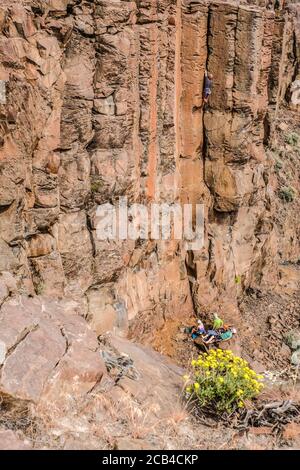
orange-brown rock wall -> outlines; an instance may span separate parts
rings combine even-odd
[[[106,1],[40,0],[2,1],[0,5],[0,79],[6,83],[6,102],[0,103],[0,271],[14,273],[23,292],[81,298],[83,310],[98,332],[115,327],[126,333],[130,320],[147,318],[152,326],[159,328],[167,316],[186,316],[194,309],[235,308],[237,299],[246,287],[277,284],[278,251],[295,261],[300,254],[296,221],[291,242],[279,240],[274,215],[276,176],[266,148],[272,139],[274,123],[282,105],[290,102],[293,84],[299,79],[299,14],[296,3],[275,9],[266,2],[233,2],[173,0]],[[99,204],[116,202],[125,195],[130,203],[173,202],[205,203],[205,245],[202,250],[187,253],[179,241],[102,241],[96,235],[96,209]],[[214,74],[213,91],[208,108],[204,110],[201,102],[205,68]]]

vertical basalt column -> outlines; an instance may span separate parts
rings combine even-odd
[[[243,8],[239,8],[235,36],[234,76],[233,91],[233,108],[237,111],[249,112],[256,116],[258,101],[258,91],[260,75],[262,46],[263,45],[264,23],[263,10],[258,10]]]
[[[297,33],[299,37],[299,25],[297,28],[297,14],[299,17],[299,9],[298,5],[290,5],[284,10],[279,10],[275,11],[271,59],[271,66],[269,78],[268,92],[269,98],[269,109],[270,119],[276,116],[280,105],[288,96],[287,92],[292,81],[296,78],[297,72]]]
[[[158,24],[152,24],[152,25],[144,27],[144,36],[140,36],[145,38],[144,45],[147,41],[147,46],[143,52],[146,53],[149,62],[145,68],[146,74],[143,78],[146,82],[148,109],[148,120],[146,127],[148,136],[147,137],[147,169],[146,196],[151,200],[155,200],[157,195],[157,169],[159,156],[158,137],[158,110],[157,106],[158,94],[158,62],[159,40]],[[141,59],[144,63],[146,59],[143,53]]]
[[[255,187],[246,182],[256,171],[255,165],[265,160],[265,155],[263,146],[264,138],[264,119],[267,112],[267,89],[272,43],[271,38],[273,22],[272,13],[265,13],[261,8],[226,4],[212,4],[210,8],[208,69],[214,74],[213,91],[210,102],[210,107],[205,115],[205,129],[207,141],[206,182],[215,196],[215,209],[224,212],[236,210],[247,201]],[[247,166],[239,165],[247,162]],[[245,184],[241,183],[245,177]]]
[[[213,83],[212,94],[209,99],[209,105],[204,115],[204,129],[206,142],[205,153],[205,181],[214,197],[214,205],[217,210],[228,211],[234,207],[237,194],[236,183],[230,169],[225,163],[229,156],[232,160],[232,133],[233,119],[235,66],[236,40],[238,17],[238,6],[224,3],[214,3],[209,6],[208,43],[208,53],[207,68],[213,75]]]
[[[258,109],[265,109],[268,107],[269,103],[268,91],[270,71],[272,59],[272,48],[274,33],[275,22],[275,18],[274,11],[268,10],[264,10],[264,27],[262,45],[260,59],[260,72],[257,86],[258,98]]]
[[[237,5],[227,4],[217,4],[210,4],[209,11],[210,17],[208,35],[208,46],[209,50],[208,63],[208,69],[214,75],[213,88],[213,93],[210,99],[210,105],[213,109],[220,110],[230,110],[233,106],[233,94],[234,74],[235,62],[236,36],[238,9]]]
[[[208,8],[206,4],[195,5],[190,8],[186,7],[182,7],[181,48],[181,76],[180,78],[182,91],[179,106],[179,137],[178,141],[179,145],[179,164],[181,179],[181,200],[184,202],[196,203],[201,201],[205,192],[205,187],[203,181],[203,114],[202,99],[204,75],[207,58],[207,34]]]
[[[93,244],[93,274],[94,282],[98,284],[115,280],[130,258],[133,242],[126,240],[103,240],[98,237],[96,229],[98,221],[95,211],[98,205],[109,203],[117,204],[120,197],[126,196],[129,202],[138,200],[140,193],[140,174],[141,152],[140,129],[140,103],[139,82],[140,36],[137,24],[137,6],[135,2],[126,1],[103,1],[98,1],[95,10],[94,17],[96,34],[95,47],[97,52],[94,78],[93,123],[94,137],[88,148],[91,162],[91,201],[88,214],[90,225],[90,232]]]
[[[174,71],[175,75],[174,92],[175,90],[174,104],[175,108],[174,113],[174,122],[175,144],[175,154],[176,176],[175,182],[178,189],[179,190],[181,176],[180,173],[180,160],[181,144],[180,125],[181,111],[180,107],[182,92],[182,79],[181,68],[182,52],[181,48],[182,40],[182,0],[177,0],[176,11],[176,26],[175,49],[175,64]]]
[[[279,85],[280,69],[281,60],[282,52],[282,43],[284,34],[285,26],[285,21],[283,12],[279,12],[277,11],[275,16],[274,25],[274,32],[272,46],[272,61],[269,80],[269,101],[270,105],[274,107],[276,104]]]
[[[279,79],[276,112],[277,113],[280,105],[287,97],[288,99],[287,92],[290,85],[295,77],[296,72],[297,68],[297,50],[296,41],[297,29],[295,22],[294,22],[296,10],[292,14],[293,10],[289,10],[285,16],[285,25],[284,32],[282,40],[282,53],[280,66],[279,73]]]
[[[158,182],[160,190],[159,196],[161,201],[174,202],[178,196],[178,166],[175,130],[176,123],[177,81],[177,76],[178,70],[177,65],[180,60],[178,56],[178,33],[181,34],[180,30],[181,26],[181,2],[173,0],[170,4],[164,15],[163,24],[161,30],[159,46],[160,53],[159,62],[158,101],[158,106],[160,110],[160,118],[158,122],[158,141],[160,152],[160,156],[158,168]]]
[[[175,156],[175,90],[174,79],[175,71],[176,27],[178,20],[175,0],[154,2],[146,1],[138,3],[138,9],[136,30],[139,37],[140,48],[139,63],[140,124],[139,132],[142,145],[141,176],[142,196],[149,201],[156,201],[169,199],[173,201],[176,196],[176,190],[174,182],[174,176],[176,171]]]

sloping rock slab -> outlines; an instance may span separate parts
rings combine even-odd
[[[36,298],[30,299],[21,297],[17,299],[12,299],[5,303],[0,312],[0,352],[2,368],[0,372],[0,392],[5,393],[19,399],[33,401],[37,404],[44,392],[51,395],[53,400],[60,396],[69,394],[73,396],[86,393],[94,387],[101,379],[106,370],[105,366],[97,351],[98,347],[97,339],[87,323],[78,313],[77,306],[62,301],[58,302],[44,298]]]

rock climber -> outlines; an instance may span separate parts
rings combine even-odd
[[[207,104],[208,102],[209,96],[211,95],[211,91],[213,80],[213,75],[206,70],[205,69],[205,74],[204,89],[203,104]]]

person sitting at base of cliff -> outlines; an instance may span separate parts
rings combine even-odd
[[[204,336],[203,340],[205,344],[210,344],[216,342],[220,342],[230,340],[237,331],[235,328],[231,327],[230,326],[227,330],[223,329],[219,330],[220,331],[213,330],[209,330],[207,335],[205,336]]]
[[[210,329],[212,330],[208,330],[206,335],[203,338],[204,343],[209,344],[215,341],[220,335],[220,333],[214,329]]]
[[[213,76],[212,74],[207,72],[207,69],[205,72],[204,90],[203,101],[203,105],[208,103],[209,96],[211,95],[211,91],[213,80]]]
[[[214,319],[213,324],[213,328],[211,329],[216,330],[218,330],[223,327],[224,323],[222,319],[220,318],[219,317],[217,313],[214,313],[213,316]]]
[[[192,334],[192,339],[196,339],[197,337],[201,335],[206,334],[206,331],[203,323],[200,319],[196,322],[198,323],[197,327],[193,327],[191,332]]]

